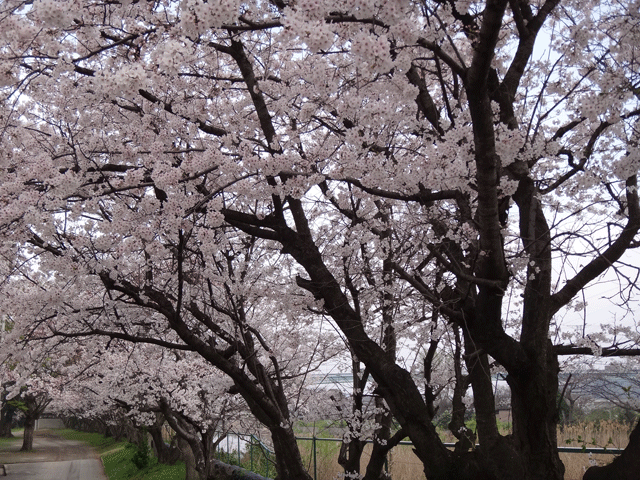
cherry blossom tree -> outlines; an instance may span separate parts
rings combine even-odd
[[[552,0],[422,1],[197,1],[116,2],[7,0],[0,13],[2,110],[0,114],[2,253],[37,290],[30,322],[50,335],[101,335],[196,352],[232,378],[255,417],[271,430],[280,479],[306,478],[293,436],[283,360],[325,348],[326,329],[309,312],[331,319],[371,378],[423,464],[427,478],[562,479],[564,470],[556,449],[559,355],[615,355],[639,353],[636,326],[595,325],[599,332],[563,330],[558,316],[569,309],[585,310],[580,293],[608,271],[618,278],[620,303],[636,295],[635,268],[624,255],[637,244],[640,216],[637,193],[639,89],[637,0],[594,2]],[[406,322],[423,326],[421,341],[437,346],[445,331],[456,340],[455,403],[471,388],[478,427],[475,433],[452,421],[459,442],[454,452],[446,450],[433,425],[435,384],[416,382],[387,340]],[[513,435],[504,437],[497,429],[490,371],[494,364],[506,371],[512,399]],[[5,302],[13,312],[24,307],[24,296],[11,294]],[[256,327],[268,315],[271,335]],[[312,330],[317,344],[296,336]]]
[[[319,335],[323,325],[310,324],[308,307],[316,303],[311,299],[282,290],[269,294],[274,285],[267,260],[261,268],[249,271],[264,255],[251,237],[227,235],[223,244],[212,243],[216,251],[198,251],[184,244],[185,251],[159,252],[163,259],[151,263],[149,251],[125,252],[113,272],[120,272],[126,265],[134,269],[120,278],[102,271],[99,275],[82,270],[82,264],[108,252],[93,248],[86,251],[79,250],[72,280],[55,269],[20,258],[16,262],[16,272],[7,283],[7,309],[15,326],[7,343],[22,346],[38,342],[71,343],[93,337],[109,338],[107,345],[81,346],[82,350],[97,352],[97,361],[119,379],[106,382],[84,372],[84,376],[105,384],[110,392],[120,392],[115,403],[136,414],[145,414],[161,413],[193,453],[195,467],[202,479],[211,477],[214,468],[221,468],[211,458],[217,421],[203,419],[202,405],[223,397],[222,392],[241,396],[256,419],[269,429],[277,456],[277,468],[285,471],[296,468],[307,477],[292,429],[292,420],[309,395],[302,387],[303,378],[337,352],[331,333]],[[124,368],[107,367],[103,359],[113,341],[125,341],[168,349],[179,359],[194,352],[209,364],[228,376],[228,381],[221,381],[219,375],[205,380],[208,370],[193,360],[161,368],[157,355],[138,354],[138,364],[134,375],[121,379]],[[173,387],[174,395],[160,396],[152,393],[161,371],[176,385],[186,383],[179,375],[192,375],[191,391],[201,391],[200,409],[179,405],[194,398],[185,395],[184,387]],[[173,301],[181,311],[181,295],[189,291],[189,304],[179,317],[171,312]],[[80,367],[91,358],[81,354],[73,354]],[[215,381],[216,391],[204,388],[208,381]],[[134,363],[129,354],[124,353],[124,361],[126,365]],[[181,272],[175,277],[176,258]],[[54,256],[59,260],[65,254],[60,250]],[[71,356],[66,352],[59,362]]]
[[[117,410],[128,418],[140,429],[144,426],[152,436],[159,461],[166,462],[175,461],[180,450],[185,463],[192,469],[187,468],[187,479],[205,479],[211,477],[215,464],[213,454],[217,446],[225,437],[226,424],[242,428],[242,419],[249,416],[244,403],[239,396],[227,393],[234,383],[229,378],[223,375],[197,354],[160,349],[151,345],[112,341],[108,349],[100,352],[98,363],[81,378],[76,378],[65,397],[76,394],[81,400],[68,402],[67,415],[74,415],[80,419],[103,418]],[[166,421],[179,440],[169,448],[165,446],[161,428]],[[121,422],[121,417],[116,416],[115,420]]]
[[[15,352],[0,340],[0,346],[3,350],[0,354],[0,384],[3,388],[2,397],[2,409],[6,411],[13,408],[13,414],[20,413],[24,420],[24,429],[22,451],[32,451],[36,422],[46,409],[55,410],[57,405],[52,404],[55,393],[60,387],[63,380],[55,362],[47,356],[48,352],[37,348],[31,348]],[[6,427],[10,431],[10,422]]]

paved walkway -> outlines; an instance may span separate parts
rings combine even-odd
[[[55,435],[55,431],[51,431],[36,431],[34,441],[34,448],[32,452],[19,452],[22,445],[22,437],[17,437],[9,442],[0,445],[0,465],[4,465],[6,476],[2,476],[4,472],[0,467],[0,479],[6,480],[107,480],[102,463],[94,449],[80,442],[64,439]]]

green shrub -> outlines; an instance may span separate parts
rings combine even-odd
[[[132,458],[132,461],[136,467],[140,470],[144,469],[150,466],[151,460],[151,454],[147,439],[147,434],[145,429],[142,433],[142,437],[137,447],[136,452]]]

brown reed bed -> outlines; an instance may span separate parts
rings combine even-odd
[[[611,421],[599,421],[577,423],[558,430],[558,446],[594,448],[609,448],[624,449],[628,442],[629,434],[634,426]],[[425,479],[421,463],[413,453],[410,445],[400,445],[393,449],[389,456],[388,465],[389,474],[393,480],[421,480]],[[342,469],[337,461],[339,449],[339,442],[318,441],[315,462],[315,469],[317,473],[317,480],[332,480],[341,478]],[[560,457],[565,466],[565,480],[581,480],[585,470],[592,464],[604,465],[611,462],[615,455],[578,453],[561,453]],[[314,463],[311,442],[300,442],[300,446],[312,477]],[[369,444],[362,455],[361,471],[364,472],[369,459],[371,446]],[[444,442],[453,442],[454,438],[443,433]],[[509,433],[503,429],[502,434]]]

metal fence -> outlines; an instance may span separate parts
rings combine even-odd
[[[228,433],[221,443],[219,443],[215,454],[215,458],[229,464],[238,466],[267,478],[271,478],[271,475],[275,476],[276,471],[274,459],[275,457],[274,452],[258,438],[251,434],[246,434]]]
[[[231,464],[237,465],[268,478],[275,474],[274,453],[259,439],[253,435],[232,433],[227,435],[226,439],[219,444],[216,458]],[[337,462],[338,454],[342,440],[338,438],[311,437],[297,437],[300,450],[308,471],[314,480],[330,480],[337,477],[343,471]],[[389,453],[384,469],[395,479],[415,479],[424,478],[422,464],[412,452],[413,443],[407,441],[403,441]],[[622,453],[623,449],[613,448],[558,447],[558,451],[565,454],[616,455]],[[370,453],[366,448],[363,457],[363,464],[367,463]],[[446,447],[453,448],[454,443],[446,443]],[[367,443],[372,444],[371,439]]]

